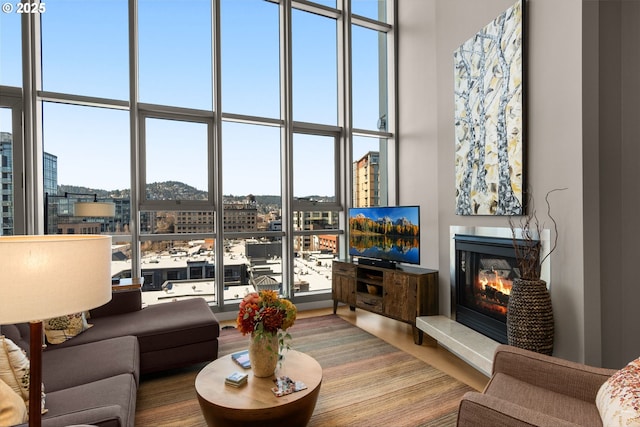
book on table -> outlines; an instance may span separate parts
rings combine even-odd
[[[248,350],[245,350],[231,354],[231,357],[237,364],[246,369],[250,369],[251,365],[249,358],[249,354]]]
[[[248,379],[248,374],[236,371],[235,371],[225,378],[225,383],[230,386],[239,387],[247,383]]]

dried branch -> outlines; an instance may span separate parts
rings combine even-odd
[[[551,209],[550,204],[548,198],[551,193],[557,191],[562,191],[567,189],[566,187],[562,188],[554,189],[548,192],[545,197],[545,201],[547,205],[547,215],[551,220],[553,224],[554,228],[554,243],[550,250],[540,262],[541,265],[551,254],[555,250],[557,246],[558,238],[558,230],[557,223],[555,219],[551,214]]]
[[[511,216],[509,219],[509,225],[512,233],[513,245],[515,250],[516,260],[520,269],[521,278],[529,280],[536,280],[540,279],[541,269],[541,265],[551,254],[557,248],[558,234],[557,222],[551,214],[551,209],[549,199],[549,195],[556,191],[566,190],[568,188],[560,188],[549,191],[545,196],[545,200],[547,207],[547,214],[553,223],[555,236],[553,245],[549,252],[540,260],[541,247],[540,238],[542,233],[543,227],[539,220],[531,197],[530,213],[521,218],[517,228]],[[521,239],[516,238],[516,229],[521,229]],[[524,241],[524,244],[518,242],[518,240]]]

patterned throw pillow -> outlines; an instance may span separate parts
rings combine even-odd
[[[12,341],[4,336],[0,334],[0,379],[22,398],[28,408],[30,376],[30,363],[24,351]],[[42,384],[41,405],[41,409],[43,414],[47,412],[45,408],[45,401],[44,384]]]
[[[25,352],[11,340],[3,336],[0,336],[0,380],[4,381],[6,384],[26,402],[29,397],[29,376],[30,364]]]
[[[27,422],[28,418],[28,414],[26,405],[23,399],[8,386],[4,381],[0,380],[0,426],[10,426]]]
[[[596,404],[602,420],[604,427],[623,426],[627,427],[636,426],[640,426],[640,357],[630,363],[624,368],[613,374],[601,387],[598,392],[596,399]]]
[[[44,321],[44,329],[47,341],[50,344],[59,344],[64,342],[69,339],[74,337],[94,325],[87,324],[87,322],[85,313],[77,313],[50,319]]]

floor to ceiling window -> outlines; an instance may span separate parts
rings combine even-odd
[[[248,291],[272,288],[298,302],[330,299],[332,259],[345,256],[345,214],[347,207],[394,204],[396,181],[393,170],[395,147],[393,0],[347,0],[307,1],[285,0],[191,0],[183,3],[154,0],[59,0],[47,4],[45,12],[28,16],[2,14],[1,87],[18,95],[18,106],[0,97],[0,126],[3,148],[3,219],[18,216],[38,219],[35,233],[100,233],[113,235],[112,277],[143,281],[144,301],[149,304],[194,296],[204,296],[216,310],[233,310]],[[22,155],[39,157],[35,162],[20,162],[37,181],[30,190],[39,201],[32,206],[21,193],[16,206],[16,189],[4,183],[17,174],[15,158]],[[86,217],[73,208],[79,203],[93,200],[115,204],[115,215]],[[20,111],[26,104],[24,142],[7,123],[13,111]],[[25,59],[16,47],[22,41],[29,54]]]

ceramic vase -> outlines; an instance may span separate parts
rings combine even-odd
[[[509,345],[545,354],[551,355],[553,351],[554,331],[554,321],[550,295],[544,280],[534,280],[514,279],[507,307],[507,336]]]
[[[249,358],[254,376],[259,377],[269,377],[275,374],[274,373],[278,362],[278,338],[277,334],[267,334],[256,337],[256,336],[252,334],[249,345]]]

